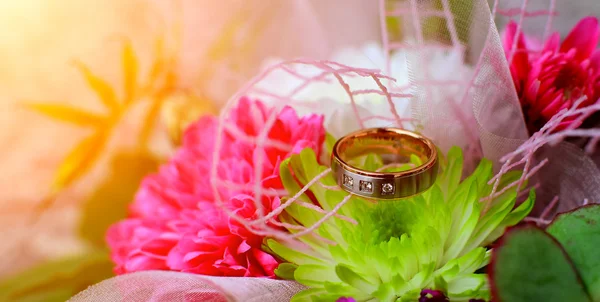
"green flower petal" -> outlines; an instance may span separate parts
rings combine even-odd
[[[329,133],[327,133],[326,132],[324,145],[325,145],[326,154],[329,155],[332,153],[333,149],[334,146],[337,141],[337,140],[334,136]]]
[[[305,285],[310,286],[314,286],[319,287],[325,282],[340,282],[341,280],[337,277],[336,272],[330,265],[301,265],[295,270],[294,275],[295,280]]]
[[[276,275],[280,278],[288,280],[295,280],[294,277],[294,273],[298,267],[297,265],[289,263],[281,263],[274,271]]]
[[[317,265],[325,265],[326,261],[320,258],[314,257],[301,252],[299,252],[276,241],[272,239],[267,240],[267,245],[271,251],[275,254],[288,261],[301,266],[302,265],[316,264]]]
[[[372,296],[380,301],[395,301],[396,299],[396,292],[392,284],[386,283],[381,283],[377,291],[373,292]]]
[[[462,151],[457,147],[452,147],[448,152],[447,157],[445,161],[441,155],[440,158],[440,172],[438,177],[439,181],[437,181],[441,188],[444,193],[445,198],[449,198],[450,195],[455,191],[459,184],[462,177],[463,159],[462,155]]]
[[[526,217],[532,211],[535,204],[535,191],[531,190],[527,199],[520,205],[516,209],[509,213],[497,228],[492,232],[488,236],[481,245],[487,245],[493,242],[499,238],[504,232],[508,227],[513,226],[517,224]]]
[[[367,293],[371,293],[377,290],[377,286],[375,284],[371,283],[356,273],[353,270],[346,266],[339,263],[335,268],[335,272],[338,278],[347,284],[363,292]]]
[[[482,160],[476,170],[462,182],[463,157],[460,148],[451,148],[446,157],[440,156],[440,173],[433,187],[422,194],[399,200],[374,203],[353,196],[338,212],[355,219],[356,225],[335,217],[328,220],[316,229],[318,235],[334,241],[337,245],[327,245],[315,235],[305,235],[298,239],[307,246],[300,249],[290,243],[267,239],[267,247],[276,255],[294,264],[287,266],[282,264],[277,273],[286,276],[293,275],[295,280],[312,288],[299,293],[292,301],[334,301],[341,296],[350,296],[360,301],[418,301],[422,289],[441,290],[454,301],[467,301],[471,298],[490,299],[486,276],[475,272],[489,263],[490,253],[485,246],[500,235],[506,227],[516,224],[531,211],[535,197],[533,192],[526,201],[515,209],[516,191],[512,189],[495,198],[484,213],[486,205],[479,200],[491,193],[492,185],[487,185],[493,174],[491,161]],[[319,164],[312,149],[305,149],[299,154],[293,155],[281,164],[281,180],[291,196],[295,195],[307,183],[328,168]],[[331,210],[349,194],[341,190],[329,190],[317,183],[310,187],[310,194],[303,194],[300,200],[316,204],[326,210]],[[325,215],[294,203],[279,216],[283,222],[305,226],[311,226]],[[366,155],[355,162],[368,170],[376,170],[384,166],[380,156]],[[521,172],[513,172],[502,178],[499,189],[520,177]],[[335,178],[330,174],[320,179],[321,184],[335,186]],[[410,160],[417,165],[421,160],[413,155]]]
[[[448,283],[448,292],[450,295],[457,296],[464,295],[466,298],[471,297],[483,286],[487,283],[487,276],[483,274],[471,274],[471,275],[460,277],[454,279]]]
[[[455,236],[449,236],[450,245],[447,249],[443,259],[444,263],[459,256],[463,250],[464,247],[470,238],[476,227],[480,216],[480,205],[478,201],[478,189],[477,182],[473,180],[470,183],[469,191],[465,194],[460,194],[454,197],[450,203],[454,203],[453,217],[461,217],[453,222],[451,234]]]
[[[310,289],[307,289],[302,291],[294,296],[290,301],[291,302],[308,302],[319,301],[319,298],[321,298],[321,301],[335,301],[335,298],[331,299],[327,299],[327,298],[323,296],[327,296],[328,294],[326,290],[322,288],[314,288]]]

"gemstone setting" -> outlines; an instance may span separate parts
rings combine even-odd
[[[353,178],[347,175],[343,175],[343,182],[344,186],[348,187],[349,188],[353,188]]]
[[[394,185],[391,183],[384,183],[381,188],[381,194],[384,195],[390,195],[394,194],[394,189],[395,191]]]
[[[361,192],[372,193],[373,191],[373,186],[372,182],[366,181],[361,180],[359,184],[359,189]]]

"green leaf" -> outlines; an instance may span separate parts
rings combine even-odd
[[[67,300],[79,292],[96,283],[113,276],[112,270],[113,264],[110,260],[107,253],[103,251],[97,251],[89,254],[45,263],[18,274],[8,277],[0,282],[0,301],[23,302],[38,301],[51,302],[58,301],[62,302]]]
[[[129,152],[122,152],[115,155],[111,163],[111,171],[97,189],[83,205],[83,211],[79,231],[81,237],[97,247],[101,248],[105,246],[105,233],[109,226],[118,221],[126,217],[127,207],[132,201],[137,190],[143,178],[150,173],[156,171],[159,163],[157,159],[146,153]]]
[[[594,301],[600,301],[600,254],[599,250],[600,246],[600,205],[589,205],[575,210],[571,212],[561,214],[547,227],[547,232],[554,236],[562,245],[572,260],[589,292]]]
[[[557,241],[541,229],[530,225],[523,227],[510,229],[503,237],[500,244],[493,252],[491,267],[491,275],[494,299],[498,301],[523,302],[539,301],[550,302],[589,302],[590,300],[580,279],[570,259]]]
[[[288,280],[294,280],[294,273],[298,267],[297,265],[290,263],[282,263],[278,265],[278,266],[274,271],[275,275],[280,278]]]

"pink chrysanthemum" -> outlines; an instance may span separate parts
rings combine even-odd
[[[600,50],[596,49],[600,35],[600,27],[596,18],[588,17],[581,20],[561,44],[559,34],[555,33],[547,40],[540,53],[535,48],[534,44],[522,34],[518,35],[510,69],[523,109],[530,132],[536,132],[560,110],[571,107],[576,100],[583,96],[588,98],[580,106],[588,106],[597,102],[600,97]],[[512,49],[517,31],[517,23],[511,22],[507,26],[504,36],[503,43],[508,58]],[[574,118],[564,122],[559,129],[563,129],[574,122]]]
[[[278,263],[276,259],[261,250],[263,238],[251,232],[216,205],[209,177],[218,123],[215,117],[204,117],[186,130],[182,145],[168,164],[162,166],[158,173],[145,178],[130,208],[129,218],[114,225],[108,230],[107,239],[112,258],[116,265],[115,271],[119,274],[143,270],[172,270],[219,276],[238,276],[273,277]],[[293,153],[309,146],[319,153],[324,140],[323,116],[313,115],[299,118],[292,108],[286,107],[278,114],[274,125],[268,132],[268,138],[288,147],[284,148],[267,147],[259,148],[247,140],[236,139],[236,136],[256,137],[264,130],[265,124],[272,111],[259,101],[242,98],[236,108],[232,110],[226,122],[239,131],[226,131],[223,135],[218,171],[219,179],[240,185],[254,184],[256,180],[266,189],[283,189],[278,173],[279,162]],[[252,191],[219,187],[218,195],[228,209],[240,217],[247,219],[256,219],[257,211]],[[280,204],[279,197],[262,196],[260,201],[266,213]],[[261,179],[254,180],[257,156],[263,156]]]

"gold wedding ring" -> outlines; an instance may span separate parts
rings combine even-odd
[[[331,166],[339,186],[346,191],[364,197],[376,199],[395,199],[407,197],[417,194],[426,190],[434,184],[438,170],[437,150],[432,141],[425,137],[410,131],[394,128],[373,128],[358,131],[343,137],[337,141],[333,148]],[[400,172],[380,172],[363,170],[353,166],[349,163],[371,153],[378,154],[389,165],[409,163],[411,155],[419,157],[422,164]]]

